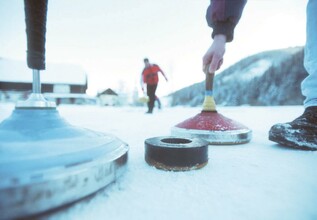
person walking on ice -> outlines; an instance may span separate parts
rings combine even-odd
[[[165,74],[160,67],[156,64],[152,64],[150,63],[148,58],[144,58],[144,64],[145,66],[142,72],[141,77],[141,86],[143,93],[144,91],[144,84],[146,84],[146,91],[147,95],[149,98],[148,106],[148,110],[146,113],[150,114],[153,113],[154,104],[156,99],[156,90],[158,85],[159,79],[158,73],[160,72],[162,74],[166,81],[168,81],[168,80]]]

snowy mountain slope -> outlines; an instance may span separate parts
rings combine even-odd
[[[300,89],[300,84],[307,74],[303,66],[303,48],[300,47],[263,52],[246,58],[237,63],[215,76],[214,85],[214,96],[217,104],[222,105],[234,106],[241,105],[298,105],[302,104],[304,98],[301,94]],[[170,95],[172,98],[172,106],[181,105],[198,106],[202,104],[204,96],[204,82],[193,85],[180,90]]]

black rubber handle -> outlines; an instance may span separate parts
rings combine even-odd
[[[45,69],[45,50],[46,34],[46,30],[47,10],[48,0],[24,0],[25,14],[26,29],[27,39],[27,63],[28,67],[32,69],[43,70]]]

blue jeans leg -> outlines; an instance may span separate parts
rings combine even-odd
[[[304,107],[306,108],[312,106],[317,106],[317,0],[309,0],[307,7],[306,36],[305,54],[304,61],[304,65],[309,75],[304,79],[301,85],[302,93],[306,98],[304,102]]]

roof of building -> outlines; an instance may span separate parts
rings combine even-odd
[[[49,84],[60,84],[81,85],[85,85],[87,82],[87,76],[84,69],[78,65],[68,64],[56,64],[46,63],[46,70],[40,71],[41,82]],[[26,62],[15,60],[10,59],[0,58],[0,82],[14,82],[27,83],[32,82],[32,70],[28,68]]]
[[[118,94],[111,89],[109,88],[107,89],[102,92],[98,94],[98,96],[103,95],[113,95],[118,96]]]

